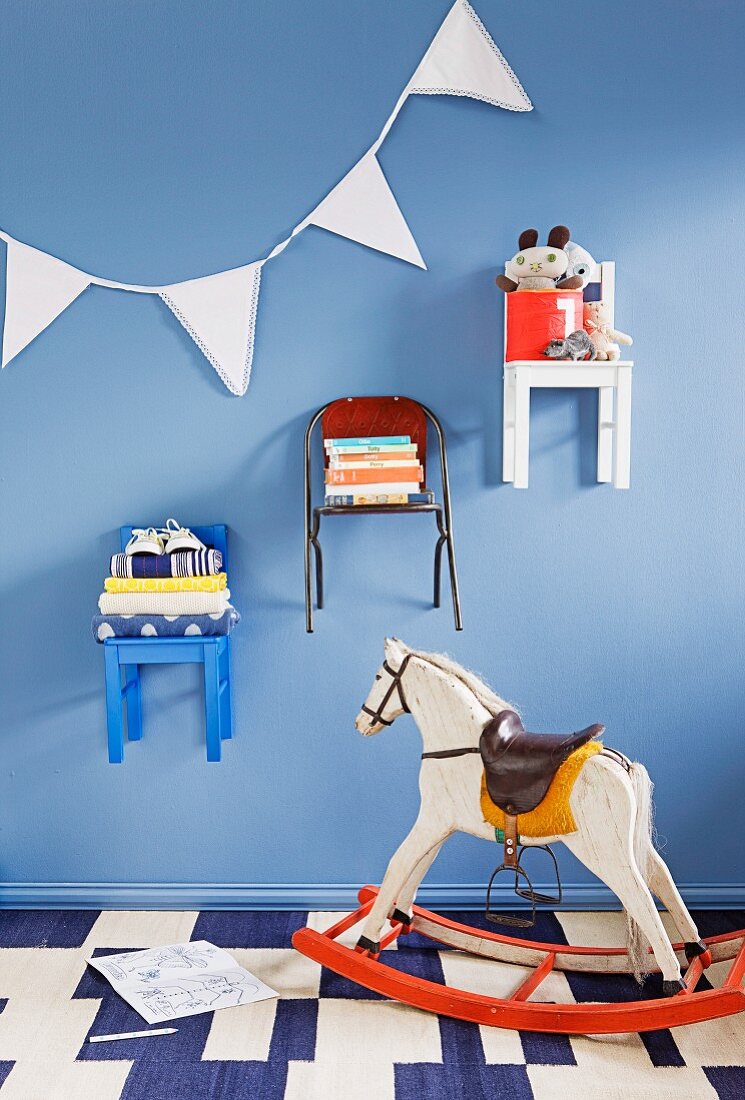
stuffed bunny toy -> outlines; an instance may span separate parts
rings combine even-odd
[[[630,336],[611,327],[609,322],[610,312],[606,303],[601,301],[584,303],[583,316],[584,327],[597,352],[597,360],[620,360],[620,351],[619,344],[630,345],[634,342]]]
[[[537,247],[538,233],[537,229],[526,229],[518,239],[519,251],[505,266],[506,274],[497,276],[496,283],[505,292],[540,289],[580,289],[584,283],[579,275],[565,277],[569,264],[569,258],[563,247],[570,241],[570,232],[567,227],[559,225],[551,229],[545,246]]]

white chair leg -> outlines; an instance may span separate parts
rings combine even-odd
[[[514,488],[527,488],[529,483],[529,445],[530,423],[530,387],[528,375],[523,371],[517,371],[515,381],[515,429],[515,445]]]
[[[613,486],[618,489],[628,489],[630,485],[631,401],[631,374],[626,370],[619,368],[615,404],[615,443],[613,469]]]
[[[614,387],[598,387],[598,428],[597,451],[597,482],[602,483],[609,483],[612,479],[613,442],[614,430],[613,419]]]
[[[505,367],[503,389],[503,482],[514,482],[515,460],[515,386],[510,382],[508,373]]]

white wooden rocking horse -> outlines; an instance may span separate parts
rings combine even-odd
[[[666,865],[653,846],[651,824],[651,782],[645,768],[595,740],[602,725],[569,735],[538,735],[525,732],[515,710],[474,675],[444,656],[414,651],[397,639],[386,639],[385,658],[355,723],[363,735],[374,735],[407,711],[414,719],[422,736],[421,805],[415,824],[390,861],[380,891],[367,887],[360,893],[361,908],[324,933],[302,928],[292,939],[299,951],[371,988],[421,1007],[481,1023],[572,1033],[648,1030],[744,1010],[745,932],[738,932],[703,943]],[[504,867],[527,880],[522,896],[531,898],[534,891],[520,864],[519,847],[541,846],[561,841],[618,895],[628,915],[628,948],[559,947],[467,928],[414,906],[416,890],[447,837],[457,831],[504,843]],[[487,998],[411,977],[384,965],[377,959],[382,948],[413,928],[440,941],[492,958],[535,966],[532,975],[506,1000]],[[663,998],[622,1004],[556,1006],[527,1001],[551,969],[644,974],[656,966],[663,978]],[[735,960],[723,988],[693,992],[711,958]],[[673,946],[654,903],[653,894],[667,907],[683,943]],[[336,942],[337,935],[365,917],[356,952]],[[689,961],[685,979],[681,973],[678,951]]]

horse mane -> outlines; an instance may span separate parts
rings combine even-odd
[[[444,672],[451,675],[465,685],[475,696],[481,704],[493,717],[505,709],[516,710],[514,706],[497,695],[475,672],[465,669],[446,655],[419,651],[412,651],[414,656],[418,657]]]

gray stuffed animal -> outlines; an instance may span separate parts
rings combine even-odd
[[[565,360],[584,360],[589,356],[589,360],[595,360],[597,356],[597,350],[592,341],[583,328],[572,333],[564,340],[558,339],[552,340],[544,350],[544,354],[550,359]]]

